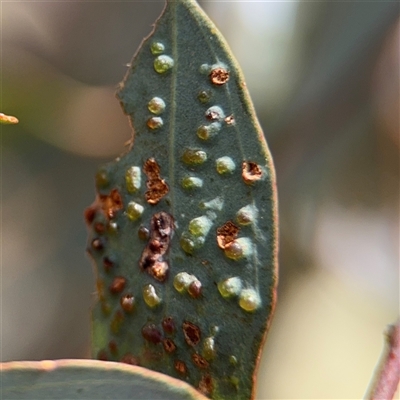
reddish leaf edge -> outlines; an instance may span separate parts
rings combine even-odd
[[[400,321],[399,319],[395,325],[389,325],[385,334],[385,346],[379,362],[374,372],[371,388],[368,391],[366,398],[370,400],[389,400],[393,399],[399,387],[400,375]]]

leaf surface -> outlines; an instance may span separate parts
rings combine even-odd
[[[201,400],[205,398],[190,386],[180,381],[152,371],[137,367],[119,363],[104,362],[92,360],[59,360],[57,361],[23,362],[11,362],[1,364],[1,396],[3,400],[25,399],[30,400],[34,399],[69,400],[75,399],[100,400],[104,399],[155,400]]]
[[[194,0],[169,1],[153,32],[143,43],[133,60],[118,94],[123,109],[130,118],[134,133],[132,146],[126,154],[99,170],[96,178],[98,193],[97,200],[85,213],[90,232],[88,249],[97,265],[98,302],[93,310],[93,356],[103,359],[129,361],[187,381],[213,399],[248,399],[254,396],[254,379],[260,354],[275,304],[277,277],[277,207],[274,170],[271,157],[248,95],[243,77],[224,40]]]

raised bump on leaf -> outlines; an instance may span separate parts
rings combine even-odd
[[[158,97],[155,97],[151,99],[148,104],[148,108],[151,113],[158,115],[164,112],[166,105],[163,99]]]

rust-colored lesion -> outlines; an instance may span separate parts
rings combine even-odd
[[[224,68],[219,67],[221,68],[214,68],[210,73],[210,79],[213,84],[218,85],[222,85],[226,83],[229,79],[230,76],[228,71]]]
[[[196,346],[200,341],[201,337],[201,333],[200,328],[196,325],[188,321],[184,321],[182,326],[185,340],[188,345],[192,346]]]
[[[261,179],[263,174],[263,172],[259,165],[257,163],[249,161],[244,161],[242,164],[242,177],[245,183],[247,184],[251,184]]]
[[[104,234],[106,230],[106,225],[105,227],[104,223],[100,222],[96,222],[93,227],[95,231],[99,234]]]
[[[170,334],[174,333],[176,329],[174,321],[172,317],[170,316],[167,317],[162,320],[162,325],[164,332]]]
[[[85,209],[84,213],[84,217],[87,225],[91,225],[93,222],[96,216],[98,209],[96,202],[95,203]]]
[[[183,375],[186,375],[187,373],[187,368],[185,362],[184,362],[180,360],[175,360],[174,363],[174,367],[177,372]]]
[[[120,302],[121,306],[124,311],[129,313],[133,311],[135,307],[135,299],[133,295],[129,293],[121,297]]]
[[[119,189],[112,189],[109,195],[99,195],[99,199],[101,206],[101,207],[104,212],[104,213],[108,219],[112,219],[116,217],[116,214],[118,211],[123,209],[123,204],[121,196],[118,190]]]
[[[158,203],[164,196],[168,194],[169,188],[164,179],[161,178],[160,173],[160,168],[157,162],[154,158],[150,158],[144,163],[143,170],[147,177],[146,185],[148,190],[146,191],[145,196],[146,200],[149,204],[154,205]]]
[[[98,194],[93,204],[88,207],[84,212],[85,220],[88,226],[91,226],[95,219],[98,214],[104,214],[108,223],[116,217],[118,211],[123,210],[123,203],[121,195],[118,190],[119,189],[113,188],[109,194]],[[102,222],[96,221],[93,228],[97,233],[103,234],[106,229],[106,225]]]
[[[207,396],[209,396],[212,394],[213,388],[213,382],[211,376],[208,374],[204,375],[203,375],[200,381],[198,386],[198,390],[203,394]]]
[[[233,114],[232,114],[228,116],[223,120],[225,121],[227,125],[231,125],[235,124],[235,119]]]
[[[171,353],[175,352],[176,348],[176,346],[174,342],[170,339],[167,338],[163,340],[163,346],[165,350],[167,353]]]
[[[198,353],[194,353],[192,356],[193,363],[198,367],[202,369],[205,369],[209,367],[209,363],[200,355]]]
[[[200,281],[199,280],[195,280],[190,284],[188,288],[188,292],[190,296],[196,299],[200,297],[202,293],[202,285]]]
[[[115,261],[110,257],[109,256],[105,256],[103,259],[103,266],[106,273],[108,273],[113,269],[115,265]]]
[[[224,225],[220,226],[217,230],[217,240],[218,246],[222,249],[224,249],[237,238],[239,231],[239,227],[235,225],[232,221],[227,221]]]
[[[142,253],[142,255],[139,261],[139,265],[141,269],[146,271],[156,279],[161,282],[165,281],[168,275],[169,266],[166,260],[164,259],[169,249],[172,235],[174,230],[174,220],[172,216],[165,212],[161,212],[153,215],[150,228],[150,237],[148,242]]]
[[[116,276],[113,280],[109,287],[110,292],[114,294],[116,294],[122,292],[125,287],[126,283],[126,279],[124,277],[120,276]]]
[[[142,327],[142,335],[144,339],[152,343],[157,344],[161,342],[162,340],[162,334],[155,324],[150,323]]]
[[[156,279],[161,282],[165,281],[168,271],[169,267],[166,261],[156,261],[152,268],[149,270],[154,277]]]

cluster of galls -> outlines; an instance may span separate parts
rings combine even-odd
[[[146,271],[157,280],[161,282],[165,281],[167,277],[169,267],[167,262],[164,258],[165,254],[168,252],[170,245],[172,234],[174,230],[174,221],[172,216],[165,212],[161,212],[153,215],[151,222],[150,237],[148,242],[142,253],[139,263],[140,268],[145,271]]]

